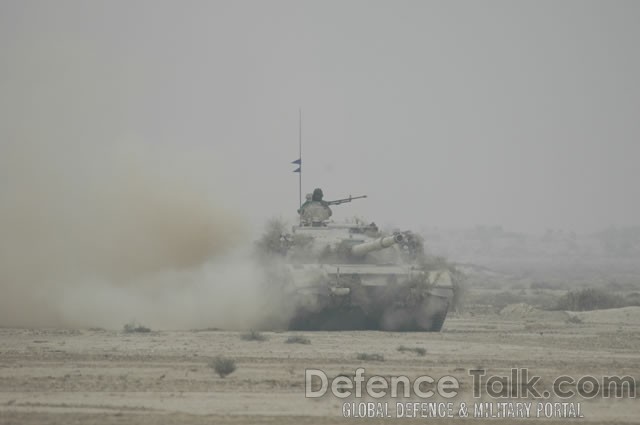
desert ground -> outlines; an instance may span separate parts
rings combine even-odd
[[[579,420],[555,414],[541,417],[547,424],[575,421],[594,423],[638,423],[640,412],[635,386],[640,377],[640,306],[634,305],[638,298],[640,269],[636,260],[607,260],[481,261],[473,258],[458,265],[465,277],[460,304],[448,315],[441,333],[362,332],[311,332],[227,330],[217,328],[169,330],[150,326],[150,332],[131,332],[126,329],[80,328],[0,328],[0,424],[213,424],[323,424],[354,421],[377,423],[400,422],[414,423],[513,422],[512,418],[498,418],[498,411],[478,416],[472,407],[481,402],[509,402],[532,403],[532,411],[524,421],[539,420],[535,407],[546,403],[569,402],[580,406]],[[422,399],[413,394],[408,398],[338,398],[329,392],[320,398],[305,398],[305,369],[320,369],[331,379],[341,376],[352,377],[361,366],[367,379],[377,374],[390,381],[393,376],[406,375],[412,381],[425,374],[437,380],[448,375],[459,381],[458,394],[448,400],[439,395]],[[469,370],[484,369],[487,375],[510,376],[511,368],[527,368],[529,375],[540,376],[539,391],[552,390],[549,399],[512,398],[513,387],[523,389],[523,383],[506,382],[500,398],[489,398],[486,381],[478,386],[482,398],[473,398],[474,384]],[[576,381],[587,375],[601,380],[606,376],[631,377],[634,381],[632,393],[603,392],[588,400],[577,395],[561,401],[553,394],[555,378],[567,375]],[[557,308],[558,302],[569,292],[594,287],[627,306],[574,312]],[[397,403],[454,403],[454,414],[435,417],[399,418]],[[384,417],[345,418],[344,403],[371,403],[387,403]],[[234,360],[237,369],[223,378],[216,373],[213,360],[222,356]],[[463,402],[470,407],[467,417],[461,416],[458,408]],[[299,337],[298,343],[286,343],[292,337]],[[311,389],[320,387],[317,379]]]
[[[531,374],[541,375],[544,389],[559,375],[568,375],[577,379],[585,375],[628,375],[640,380],[637,366],[640,362],[640,306],[580,313],[544,312],[524,304],[514,304],[497,311],[469,311],[449,315],[442,333],[332,332],[262,332],[263,340],[247,340],[243,332],[210,329],[177,331],[154,330],[144,333],[97,329],[0,329],[0,424],[91,424],[96,423],[255,424],[322,424],[357,420],[378,423],[396,421],[421,422],[436,420],[442,423],[497,421],[501,419],[457,418],[395,418],[343,419],[343,402],[363,400],[339,399],[329,394],[319,398],[305,398],[305,368],[322,369],[330,378],[343,374],[352,376],[358,367],[365,367],[365,376],[406,374],[409,378],[425,374],[437,378],[450,374],[460,381],[460,394],[451,400],[434,397],[426,402],[451,401],[473,403],[470,369],[486,369],[488,374],[508,375],[511,367],[527,367]],[[638,423],[640,403],[630,397],[586,400],[575,397],[568,401],[581,403],[581,421],[595,423]],[[209,364],[216,355],[230,357],[236,361],[237,370],[224,378],[219,377]],[[308,338],[309,344],[285,343],[293,334]],[[384,360],[357,360],[362,353],[383,355]],[[425,349],[424,355],[410,351],[398,351],[399,346]],[[396,416],[396,400],[385,399],[391,407],[389,414]],[[563,418],[546,418],[547,423],[564,422]]]

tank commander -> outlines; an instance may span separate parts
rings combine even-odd
[[[305,225],[320,225],[331,217],[332,213],[331,209],[329,207],[329,203],[323,200],[323,194],[322,189],[316,188],[311,196],[311,200],[309,200],[309,195],[307,195],[307,200],[301,207],[299,211],[302,220]]]

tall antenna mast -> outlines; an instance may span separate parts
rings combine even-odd
[[[298,168],[292,171],[299,174],[299,207],[298,211],[300,220],[298,224],[302,225],[302,191],[302,112],[300,107],[299,112],[299,155],[298,159],[292,162],[292,164],[297,164]]]
[[[299,181],[299,208],[303,207],[302,206],[302,112],[300,107],[299,110],[299,158],[300,162]],[[301,214],[300,216],[300,221],[301,219]]]

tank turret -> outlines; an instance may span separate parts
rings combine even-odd
[[[356,256],[363,256],[370,252],[380,250],[391,247],[396,244],[404,241],[404,237],[401,233],[397,233],[393,235],[386,237],[382,237],[369,242],[365,242],[357,245],[354,245],[351,249],[351,253]]]
[[[322,189],[316,188],[312,194],[306,194],[306,202],[302,204],[298,212],[300,216],[300,221],[302,225],[311,226],[322,226],[332,215],[331,205],[340,205],[358,199],[362,199],[368,197],[365,195],[352,197],[351,195],[347,198],[339,199],[331,201],[324,201]]]

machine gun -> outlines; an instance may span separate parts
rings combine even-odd
[[[367,195],[365,195],[353,197],[351,195],[347,198],[346,198],[330,201],[326,201],[327,205],[339,205],[345,203],[350,202],[353,200],[358,199],[367,198]]]

